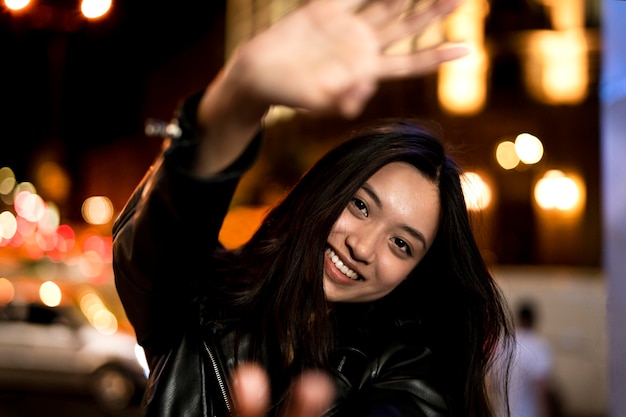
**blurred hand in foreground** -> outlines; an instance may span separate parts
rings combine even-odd
[[[333,384],[329,377],[320,372],[314,371],[309,371],[293,382],[290,392],[290,396],[284,408],[279,414],[283,417],[318,417],[331,406],[334,394]],[[270,385],[266,374],[259,366],[252,364],[247,364],[239,367],[235,372],[232,379],[232,386],[235,405],[235,416],[240,417],[265,417],[270,403]]]
[[[408,0],[313,0],[289,13],[270,27],[240,44],[235,50],[222,70],[206,89],[197,111],[197,125],[200,134],[201,146],[195,171],[200,176],[212,175],[230,165],[249,143],[260,127],[263,116],[272,105],[281,105],[321,113],[337,114],[347,118],[358,117],[383,80],[413,77],[434,71],[444,62],[458,58],[468,53],[468,46],[443,42],[437,45],[401,53],[389,53],[388,47],[405,38],[422,34],[431,23],[453,11],[463,0],[435,0],[422,7],[407,12]]]

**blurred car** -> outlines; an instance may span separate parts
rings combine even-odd
[[[115,317],[107,308],[94,290],[74,291],[51,282],[44,282],[36,280],[10,280],[0,277],[0,389],[39,389],[88,393],[103,407],[110,410],[120,410],[137,403],[143,394],[147,378],[145,358],[133,335],[127,332],[119,331]]]

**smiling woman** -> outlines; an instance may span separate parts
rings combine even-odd
[[[418,169],[404,162],[392,162],[382,167],[363,185],[332,227],[328,240],[330,248],[326,253],[324,268],[324,293],[330,302],[364,302],[376,300],[386,295],[406,279],[426,253],[434,240],[439,220],[439,195],[436,183],[422,175]]]
[[[233,250],[224,248],[217,238],[239,180],[254,161],[262,146],[263,116],[275,104],[350,117],[358,116],[381,80],[424,73],[466,52],[464,48],[424,49],[406,56],[386,55],[385,48],[397,39],[423,30],[430,21],[454,9],[455,0],[434,1],[414,14],[404,14],[403,1],[319,0],[308,4],[240,46],[217,78],[200,94],[185,101],[176,116],[181,134],[167,139],[164,150],[130,199],[114,226],[114,269],[118,292],[151,365],[151,383],[145,398],[147,416],[170,416],[201,412],[211,416],[309,415],[346,416],[493,417],[484,378],[497,352],[505,352],[511,330],[504,301],[482,258],[471,231],[461,184],[461,168],[449,157],[440,137],[418,120],[387,119],[369,123],[319,160],[265,216],[259,228],[243,246]],[[249,377],[265,396],[256,403],[245,401]],[[269,379],[268,387],[248,366],[253,361]],[[327,381],[333,381],[335,395],[312,396],[327,391]],[[329,379],[310,372],[322,370]]]
[[[462,415],[463,410],[488,408],[483,377],[501,338],[510,331],[504,305],[472,237],[460,179],[461,171],[444,152],[443,144],[416,121],[385,120],[356,132],[353,138],[324,156],[267,215],[251,239],[237,251],[215,249],[215,238],[187,247],[179,243],[191,240],[185,234],[192,230],[216,234],[237,182],[233,174],[249,163],[258,141],[227,171],[209,179],[197,180],[180,172],[179,159],[187,149],[178,141],[138,190],[143,200],[133,198],[115,227],[115,263],[118,288],[141,341],[153,357],[153,375],[162,375],[182,365],[160,361],[171,349],[189,360],[199,354],[177,345],[179,338],[187,339],[178,323],[198,321],[198,328],[191,333],[213,353],[206,359],[208,367],[223,343],[244,348],[222,351],[216,356],[235,365],[257,360],[272,378],[274,407],[280,407],[288,382],[307,369],[320,367],[336,375],[338,397],[330,415],[360,415],[384,407],[408,414]],[[158,415],[176,410],[162,400],[161,390],[172,390],[177,381],[154,376],[158,380],[147,408]],[[147,238],[166,252],[145,259],[142,254]],[[179,392],[181,401],[200,401],[203,390]],[[169,284],[171,277],[196,277],[183,286]],[[179,307],[162,310],[152,301],[158,293],[162,302]],[[155,277],[134,274],[134,266],[151,269]],[[210,371],[216,381],[223,381],[230,370]],[[159,217],[175,207],[175,222]],[[193,215],[202,204],[205,222]],[[415,385],[428,396],[408,394]],[[155,263],[156,259],[179,259],[178,263]],[[211,345],[211,334],[218,334],[219,346]],[[214,253],[208,270],[204,253]],[[219,395],[207,407],[220,407]],[[197,370],[199,387],[206,371]],[[188,196],[178,205],[176,195]],[[158,235],[144,233],[158,229]]]

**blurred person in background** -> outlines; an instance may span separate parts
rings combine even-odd
[[[407,14],[404,1],[317,0],[300,7],[266,30],[241,44],[207,89],[184,102],[176,116],[176,126],[163,151],[131,197],[114,225],[114,269],[118,292],[150,363],[150,382],[144,399],[147,416],[317,416],[493,416],[484,380],[498,346],[505,345],[512,333],[505,303],[478,250],[471,229],[460,181],[461,170],[446,152],[437,130],[413,120],[382,120],[364,128],[320,160],[268,214],[252,238],[238,250],[225,250],[218,241],[218,233],[241,175],[251,166],[262,145],[263,117],[272,105],[284,105],[321,114],[337,114],[351,119],[359,115],[381,81],[429,73],[440,64],[467,54],[466,46],[444,44],[399,55],[387,55],[384,50],[395,41],[424,31],[428,24],[454,10],[458,0],[437,0]]]
[[[554,417],[550,380],[553,368],[553,361],[551,349],[548,343],[537,331],[536,327],[537,313],[535,305],[528,301],[520,303],[516,311],[516,346],[515,355],[511,369],[509,392],[509,404],[512,417]]]

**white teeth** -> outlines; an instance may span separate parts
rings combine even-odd
[[[355,272],[346,266],[338,257],[332,249],[328,248],[325,250],[326,254],[336,267],[345,275],[351,279],[355,280],[359,279],[359,275]]]

